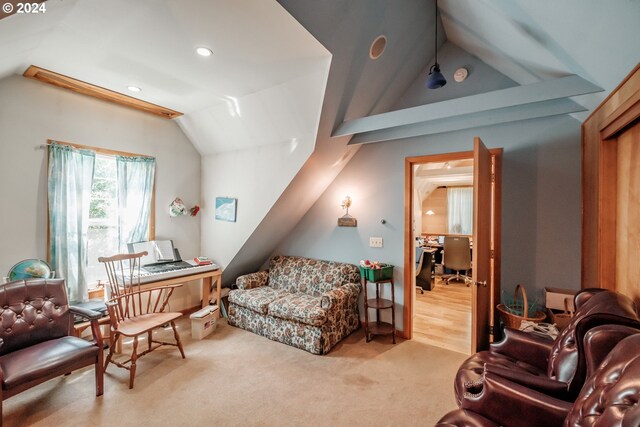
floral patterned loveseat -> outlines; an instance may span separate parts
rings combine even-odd
[[[326,354],[334,345],[359,327],[358,299],[361,287],[359,269],[355,265],[343,263],[290,256],[275,256],[270,262],[269,270],[250,274],[238,277],[236,284],[238,288],[229,292],[229,303],[228,323],[274,340],[317,354]]]

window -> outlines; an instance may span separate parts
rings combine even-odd
[[[473,232],[473,187],[447,187],[448,215],[448,233],[453,234],[471,235]]]
[[[49,260],[58,277],[66,278],[70,301],[87,300],[87,289],[106,276],[104,268],[98,261],[98,257],[127,252],[126,243],[153,239],[155,158],[53,141],[49,141],[48,193],[49,219]]]
[[[98,262],[98,258],[102,256],[109,256],[119,252],[118,227],[117,179],[116,160],[114,156],[96,155],[95,162],[89,213],[89,225],[87,235],[88,244],[87,261],[87,281],[90,286],[100,280],[106,279],[106,273],[103,265]]]

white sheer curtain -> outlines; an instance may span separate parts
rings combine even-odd
[[[149,230],[155,170],[155,159],[150,157],[116,156],[117,172],[118,227],[118,235],[121,252],[127,252],[127,243],[148,240]]]
[[[87,235],[89,224],[89,210],[95,159],[95,152],[77,149],[70,146],[53,143],[49,147],[48,196],[50,243],[50,259],[52,267],[56,272],[57,276],[65,279],[70,301],[82,301],[88,298],[86,273],[88,244]]]
[[[448,233],[455,234],[460,234],[471,235],[473,231],[473,187],[451,187],[447,189],[448,211]]]

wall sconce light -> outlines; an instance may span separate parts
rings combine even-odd
[[[351,197],[347,195],[344,198],[341,203],[341,207],[347,211],[342,217],[338,218],[338,226],[353,227],[357,227],[357,220],[349,214],[349,208],[352,203]]]
[[[429,210],[424,213],[427,215],[434,215],[435,213],[434,211],[430,210]]]

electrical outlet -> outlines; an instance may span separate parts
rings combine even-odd
[[[381,248],[383,247],[383,241],[382,237],[370,237],[369,245],[370,247]]]

